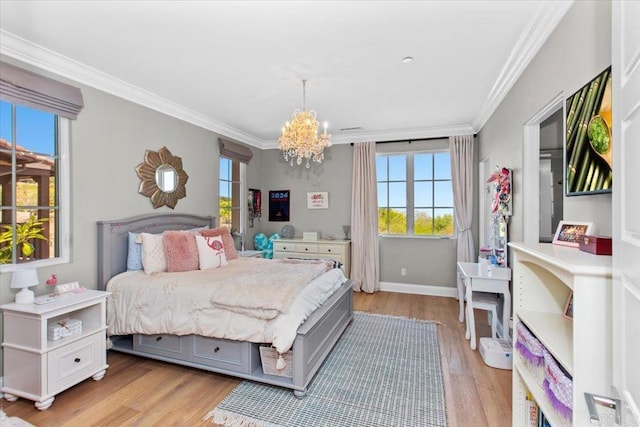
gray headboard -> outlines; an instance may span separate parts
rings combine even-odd
[[[109,279],[119,273],[126,271],[127,264],[128,232],[138,232],[158,233],[168,230],[181,230],[204,226],[215,227],[215,217],[209,216],[200,216],[184,214],[175,214],[169,213],[134,217],[120,220],[102,221],[97,222],[98,236],[98,280],[97,285],[99,290],[104,290]]]

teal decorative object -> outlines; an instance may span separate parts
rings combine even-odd
[[[254,243],[255,249],[264,251],[268,247],[269,243],[269,240],[266,235],[262,233],[259,233],[254,236]]]

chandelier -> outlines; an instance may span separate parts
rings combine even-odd
[[[283,153],[285,161],[290,161],[291,167],[295,162],[298,166],[306,159],[306,168],[310,168],[310,160],[320,164],[324,158],[323,150],[331,145],[330,136],[327,132],[327,122],[324,123],[324,130],[322,134],[318,135],[318,131],[319,123],[316,119],[316,115],[315,111],[306,111],[306,80],[303,79],[303,109],[294,111],[291,122],[287,122],[282,129],[282,133],[279,139],[279,148]]]

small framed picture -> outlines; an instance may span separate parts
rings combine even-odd
[[[575,247],[579,247],[579,240],[585,235],[591,234],[593,226],[593,223],[589,222],[567,221],[560,221],[556,230],[552,243],[555,244]]]
[[[567,299],[563,313],[564,317],[572,320],[573,318],[573,291],[570,291],[569,295]]]

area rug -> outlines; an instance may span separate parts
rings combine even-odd
[[[297,399],[290,390],[244,380],[215,408],[204,417],[216,423],[227,426],[260,427],[299,427],[330,426],[338,427],[447,426],[443,379],[436,323],[396,317],[366,314],[356,312],[352,323],[345,331],[309,386],[306,397]]]

